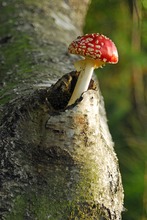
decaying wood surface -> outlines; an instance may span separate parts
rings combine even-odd
[[[76,82],[79,73],[72,71],[72,67],[73,58],[68,55],[66,45],[69,40],[80,31],[82,25],[88,2],[89,1],[85,1],[85,9],[79,2],[79,12],[80,22],[77,26],[76,1],[60,1],[57,5],[56,1],[29,1],[25,0],[21,2],[14,0],[1,4],[6,13],[2,15],[3,21],[8,30],[9,35],[4,31],[1,40],[1,50],[3,53],[2,59],[4,68],[2,67],[1,101],[0,144],[0,159],[1,163],[0,172],[0,215],[1,219],[44,220],[49,219],[53,220],[64,219],[80,219],[91,220],[98,219],[117,220],[121,219],[121,213],[123,209],[123,189],[119,170],[118,161],[115,153],[112,139],[108,128],[103,99],[97,82],[92,80],[88,91],[84,93],[74,105],[66,107]],[[7,54],[7,50],[13,50],[13,60],[10,59],[11,52]],[[18,53],[14,53],[14,45],[18,49]],[[22,45],[25,39],[25,46]]]

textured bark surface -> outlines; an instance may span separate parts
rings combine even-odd
[[[1,52],[0,56],[1,60],[1,96],[0,159],[1,163],[0,172],[0,219],[30,219],[44,220],[49,219],[53,220],[64,219],[92,219],[121,219],[121,213],[123,209],[123,191],[117,158],[114,151],[112,139],[108,129],[103,100],[97,83],[92,80],[88,90],[72,107],[65,108],[71,95],[79,73],[75,72],[71,72],[73,59],[67,53],[66,45],[79,34],[83,23],[88,1],[85,0],[85,8],[78,0],[78,7],[76,0],[66,1],[32,1],[26,0],[22,1],[13,0],[1,3],[1,11],[0,15],[2,19],[1,27]],[[70,72],[60,79],[58,79],[67,72]]]

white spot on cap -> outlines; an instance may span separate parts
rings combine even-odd
[[[89,41],[93,41],[93,38],[90,38],[90,37],[85,40]]]
[[[90,43],[88,43],[88,46],[93,47],[94,47],[94,45]]]
[[[94,51],[94,49],[92,48],[88,48],[86,49],[90,52]]]
[[[96,48],[100,49],[102,47],[99,45],[95,45]]]
[[[99,50],[95,50],[95,52],[100,54],[101,52]]]
[[[107,62],[107,59],[105,58],[102,59],[104,60],[102,61]]]
[[[88,52],[87,51],[86,56],[90,56],[92,55]]]
[[[80,47],[84,49],[86,48],[85,44]]]

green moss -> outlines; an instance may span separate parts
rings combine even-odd
[[[4,88],[0,90],[0,99],[1,97],[0,102],[1,106],[2,105],[6,103],[10,100],[10,96],[8,94],[11,92],[9,91],[15,87],[15,83],[9,83],[6,88],[5,86]],[[11,97],[12,99],[12,96]]]
[[[2,69],[2,71],[13,70],[18,68],[18,66],[22,73],[24,71],[22,70],[28,69],[29,65],[29,60],[27,56],[26,55],[27,50],[30,48],[29,41],[29,37],[22,34],[21,33],[21,37],[15,36],[14,35],[11,43],[9,43],[9,46],[5,47],[2,48],[3,55],[5,64]],[[17,70],[16,73],[18,72]]]
[[[23,80],[27,79],[31,76],[32,68],[33,58],[32,54],[33,46],[31,39],[32,39],[31,33],[24,31],[24,25],[26,19],[21,14],[21,9],[17,7],[25,7],[22,1],[22,5],[17,4],[17,1],[13,0],[14,1],[9,1],[4,5],[2,7],[0,13],[0,21],[1,19],[0,28],[0,58],[1,62],[0,71],[0,81],[2,86],[0,91],[1,103],[2,104],[6,103],[8,100],[12,99],[11,90],[16,87],[17,84]],[[10,94],[7,93],[8,90]]]
[[[26,54],[27,50],[30,49],[30,43],[29,45],[30,37],[17,28],[17,27],[20,21],[21,23],[21,18],[18,16],[17,7],[14,7],[14,2],[10,3],[10,2],[7,3],[5,7],[3,7],[1,11],[0,18],[2,21],[0,27],[0,33],[1,39],[3,39],[1,43],[1,49],[0,54],[2,61],[3,65],[1,65],[1,78],[4,78],[4,74],[6,75],[7,72],[15,71],[15,74],[20,73],[17,69],[21,69],[21,73],[26,69],[30,68],[29,65],[29,58]]]
[[[7,214],[6,220],[23,220],[24,218],[24,212],[26,208],[26,199],[24,197],[20,196],[18,196],[15,203],[15,206],[12,212],[8,215]]]
[[[72,202],[69,200],[59,200],[58,202],[53,200],[49,200],[48,195],[49,194],[43,195],[28,194],[30,195],[26,196],[28,195],[19,196],[16,198],[14,207],[10,214],[6,217],[6,220],[21,220],[29,218],[31,219],[42,220],[48,220],[46,219],[55,220],[63,219],[66,220],[72,220],[81,219],[90,220],[94,219],[94,215],[95,217],[97,216],[97,212],[96,207],[94,207],[91,203],[91,205],[84,203],[83,204],[79,202]],[[93,213],[93,215],[90,214]],[[94,211],[95,208],[95,213]]]

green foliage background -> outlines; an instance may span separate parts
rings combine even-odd
[[[115,149],[118,155],[123,181],[125,193],[125,205],[126,210],[123,214],[123,220],[147,220],[147,0],[92,0],[88,13],[84,29],[84,33],[92,33],[99,32],[111,38],[115,43],[118,49],[119,55],[119,63],[116,65],[107,65],[102,69],[96,70],[103,96],[104,96],[108,119],[109,126],[115,143]]]

